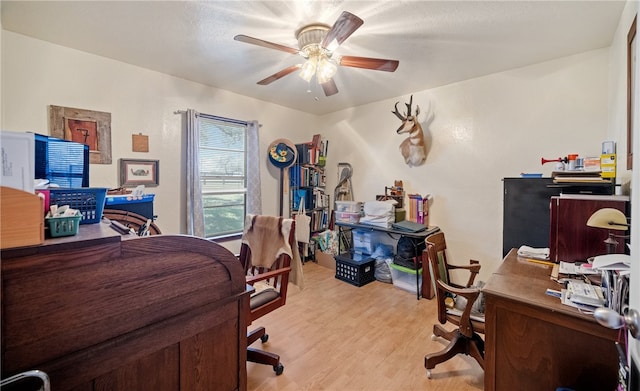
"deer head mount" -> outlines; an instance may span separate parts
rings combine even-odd
[[[399,112],[397,107],[399,102],[395,103],[395,110],[391,112],[396,115],[402,122],[400,127],[396,130],[397,134],[401,134],[408,133],[409,135],[399,146],[400,151],[407,165],[411,167],[420,165],[425,162],[427,153],[423,130],[418,120],[418,116],[420,112],[420,108],[416,104],[416,110],[414,115],[411,114],[412,108],[412,94],[409,103],[405,103],[407,110],[404,115]]]

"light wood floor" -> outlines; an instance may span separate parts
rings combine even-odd
[[[285,369],[282,375],[277,377],[270,366],[248,363],[248,390],[440,390],[454,391],[483,390],[484,375],[482,370],[472,358],[460,355],[435,367],[432,379],[427,379],[423,355],[440,350],[446,346],[444,340],[431,341],[432,327],[437,321],[435,300],[417,299],[415,295],[388,284],[376,281],[359,288],[336,279],[332,269],[310,262],[304,265],[305,285],[303,290],[290,292],[286,305],[256,321],[250,327],[265,326],[270,339],[261,347],[279,354]],[[259,339],[253,346],[261,348]]]

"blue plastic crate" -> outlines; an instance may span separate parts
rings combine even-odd
[[[139,203],[145,203],[154,201],[154,194],[147,194],[142,196],[122,195],[108,195],[106,199],[106,206],[121,205],[125,205]]]
[[[50,205],[59,205],[57,206],[69,205],[69,207],[80,211],[82,215],[82,219],[79,224],[88,224],[99,223],[102,217],[106,198],[107,188],[52,188],[50,191]]]
[[[105,205],[105,209],[112,209],[133,212],[149,219],[154,219],[154,194],[146,194],[142,196],[133,196],[129,194],[127,195],[107,195]]]

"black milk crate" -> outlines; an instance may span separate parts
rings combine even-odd
[[[352,253],[344,253],[335,257],[336,263],[336,273],[335,278],[339,279],[359,287],[371,282],[375,280],[375,260],[371,258],[364,258],[361,260],[354,260]]]
[[[105,203],[107,188],[51,188],[49,204],[58,206],[69,205],[69,207],[80,211],[82,215],[82,219],[79,224],[88,224],[99,223],[102,218],[103,211]]]

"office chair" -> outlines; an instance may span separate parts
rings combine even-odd
[[[295,240],[295,220],[280,217],[257,215],[247,215],[245,225],[239,257],[245,271],[247,283],[255,288],[255,292],[251,295],[250,304],[249,325],[255,320],[285,304],[294,248],[297,244]],[[247,333],[247,361],[273,366],[276,375],[283,374],[284,367],[280,362],[279,355],[250,347],[250,345],[259,339],[264,343],[269,339],[264,327],[260,327]]]
[[[428,378],[432,375],[431,370],[437,365],[461,353],[473,357],[484,370],[484,342],[480,334],[484,334],[484,314],[471,313],[475,303],[480,294],[480,289],[471,287],[480,269],[479,261],[471,260],[469,265],[453,265],[448,263],[446,256],[446,244],[444,233],[440,232],[426,237],[427,248],[423,253],[423,260],[425,253],[431,267],[435,284],[438,315],[439,324],[434,324],[432,339],[442,337],[450,342],[443,350],[425,356],[425,366]],[[451,281],[449,271],[454,269],[470,271],[470,276],[466,286],[457,285]],[[448,322],[458,327],[450,332],[441,326]]]

